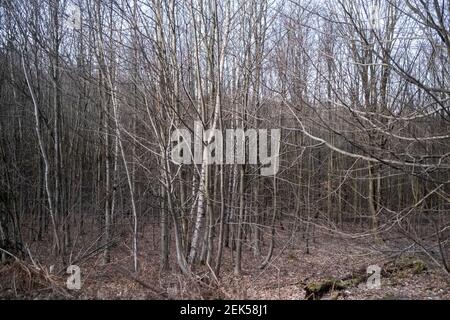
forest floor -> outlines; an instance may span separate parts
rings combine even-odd
[[[0,298],[7,299],[269,299],[298,300],[305,299],[305,285],[331,279],[340,279],[346,275],[360,269],[364,270],[370,265],[379,265],[381,269],[381,287],[377,289],[369,289],[365,281],[338,291],[326,292],[320,299],[450,299],[450,276],[425,256],[404,251],[401,257],[392,253],[388,254],[371,244],[371,240],[364,238],[357,239],[332,236],[327,233],[316,232],[314,241],[310,241],[308,254],[301,235],[292,236],[290,231],[277,229],[275,248],[270,264],[262,271],[259,267],[265,256],[255,258],[251,247],[243,246],[243,273],[238,276],[234,275],[230,248],[225,248],[221,272],[217,280],[213,278],[207,278],[208,268],[203,266],[195,270],[197,281],[188,280],[180,274],[176,266],[175,257],[171,255],[171,270],[164,272],[159,271],[159,249],[157,228],[152,226],[143,232],[139,244],[139,271],[136,275],[128,271],[133,266],[128,243],[122,243],[114,247],[111,252],[112,262],[103,266],[101,254],[94,254],[80,263],[82,288],[75,291],[65,289],[65,283],[68,276],[61,272],[57,276],[55,270],[50,272],[51,261],[45,246],[40,245],[35,248],[33,258],[35,267],[28,256],[27,263],[16,261],[0,266]],[[404,259],[413,259],[424,262],[420,269],[414,268],[399,269],[396,273],[384,274],[383,269],[393,261],[395,255],[397,261]],[[268,247],[268,239],[262,247],[262,255],[266,254]],[[90,251],[86,243],[79,251]],[[398,243],[399,252],[406,246]]]

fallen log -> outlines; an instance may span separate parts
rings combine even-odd
[[[305,292],[305,300],[318,300],[322,298],[326,294],[333,291],[341,291],[351,287],[354,287],[367,280],[370,274],[363,273],[359,274],[346,276],[340,279],[335,278],[331,278],[321,281],[308,283],[304,288]]]
[[[356,271],[341,278],[328,278],[324,280],[310,282],[304,285],[305,295],[305,300],[319,300],[327,293],[335,291],[341,291],[353,287],[355,287],[367,280],[371,274],[366,272],[366,267],[361,267]],[[419,259],[412,259],[406,258],[399,260],[395,260],[385,263],[381,273],[383,277],[390,277],[396,275],[404,276],[407,273],[418,274],[427,270],[427,264],[423,261]]]

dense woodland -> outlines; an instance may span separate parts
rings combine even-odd
[[[120,264],[130,278],[142,284],[148,265],[161,277],[168,274],[191,283],[224,286],[223,277],[239,277],[251,271],[273,273],[280,261],[279,256],[298,249],[302,256],[314,256],[321,237],[331,237],[337,246],[342,241],[364,241],[366,251],[395,257],[406,253],[421,257],[436,270],[448,276],[450,264],[450,0],[277,0],[166,0],[0,0],[0,263],[11,272],[11,261],[45,270],[52,264],[64,276],[66,266],[94,264],[100,268]],[[191,131],[199,120],[205,129],[282,129],[278,173],[272,176],[261,176],[262,164],[177,164],[171,161],[171,132],[180,127]],[[1,280],[3,290],[8,280]]]

